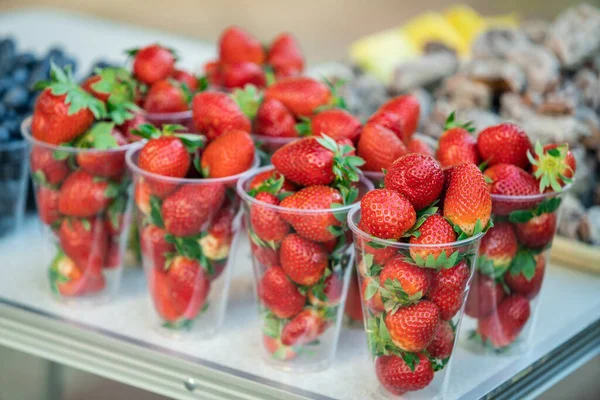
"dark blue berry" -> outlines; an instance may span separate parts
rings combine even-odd
[[[0,125],[0,143],[9,141],[10,139],[10,133],[7,128],[3,125]]]
[[[33,67],[37,62],[37,60],[34,54],[30,52],[25,52],[20,54],[16,57],[16,61],[15,63],[17,66],[29,68]]]
[[[22,110],[27,106],[29,95],[28,91],[23,87],[17,86],[8,90],[2,97],[2,101],[7,108],[11,108],[17,110]]]
[[[11,77],[14,82],[19,85],[24,85],[27,81],[29,77],[29,72],[27,68],[25,67],[20,67],[14,70],[13,71]]]

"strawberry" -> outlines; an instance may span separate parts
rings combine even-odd
[[[409,142],[418,127],[420,116],[420,104],[417,98],[411,95],[401,95],[403,96],[398,96],[391,99],[382,105],[379,109],[380,112],[389,112],[399,116],[399,123],[402,134],[400,137],[405,144]]]
[[[526,298],[520,295],[514,294],[503,299],[498,306],[497,310],[486,318],[479,320],[477,331],[484,341],[489,341],[491,345],[497,348],[505,347],[511,344],[517,337],[529,319],[531,311],[529,302]]]
[[[102,266],[106,269],[112,269],[119,268],[122,262],[121,259],[122,253],[120,248],[120,244],[117,237],[111,236],[109,239],[109,245],[106,256],[104,266]]]
[[[266,62],[272,67],[278,79],[291,76],[299,75],[304,70],[304,58],[298,43],[290,33],[281,33],[274,39],[269,48]]]
[[[211,224],[208,229],[207,234],[198,241],[200,245],[203,253],[208,259],[214,261],[215,273],[208,278],[212,281],[217,278],[224,270],[226,261],[231,249],[231,245],[234,233],[233,228],[233,221],[235,213],[231,206],[223,205],[217,212]],[[218,264],[217,261],[223,261]]]
[[[272,137],[298,137],[299,135],[296,129],[296,122],[294,117],[290,111],[279,101],[275,99],[270,99],[262,102],[258,109],[255,121],[254,120],[255,132],[257,134]]]
[[[543,248],[551,243],[556,231],[557,223],[557,217],[555,213],[545,213],[539,216],[535,216],[525,223],[516,223],[515,226],[517,237],[521,244],[531,248]]]
[[[416,218],[415,210],[408,200],[402,195],[394,191],[387,189],[375,189],[365,194],[360,202],[361,212],[361,219],[359,224],[359,228],[371,235],[379,238],[397,240],[415,224]]]
[[[332,231],[333,227],[341,227],[341,223],[336,216],[335,211],[331,211],[331,204],[337,204],[342,205],[342,196],[338,190],[328,186],[314,185],[305,188],[285,198],[281,203],[281,207],[295,209],[289,212],[282,212],[281,217],[291,225],[300,236],[321,243],[330,241],[336,239],[337,232]],[[315,212],[307,213],[299,212],[294,210],[323,210],[322,213]]]
[[[327,323],[319,314],[316,310],[309,308],[304,310],[296,316],[284,326],[281,335],[281,341],[283,345],[290,346],[303,345],[308,344],[316,340],[321,333],[327,328]]]
[[[447,358],[451,355],[454,343],[455,334],[452,325],[449,321],[443,321],[442,319],[439,323],[431,343],[427,346],[426,350],[431,357],[437,358],[442,360]]]
[[[216,183],[212,184],[188,184],[180,187],[163,201],[161,211],[166,231],[176,236],[190,236],[199,234],[219,208],[224,200],[225,196],[225,187],[221,184]]]
[[[359,281],[357,276],[352,275],[347,295],[344,312],[351,320],[356,321],[363,321],[363,313],[362,304],[359,286]]]
[[[408,392],[421,390],[429,385],[434,377],[434,371],[430,360],[424,354],[417,354],[419,362],[415,364],[414,369],[407,364],[402,357],[391,355],[381,356],[376,359],[375,364],[376,374],[383,387],[391,393],[400,396]]]
[[[300,293],[294,283],[290,281],[281,267],[275,266],[269,268],[262,277],[258,286],[258,296],[264,305],[270,310],[279,318],[291,318],[300,313],[305,305],[306,297]]]
[[[151,189],[142,177],[135,184],[134,196],[134,200],[136,205],[139,212],[146,216],[150,215],[151,211],[150,199],[151,193]]]
[[[148,277],[149,290],[150,290],[152,302],[157,313],[162,319],[168,322],[176,322],[181,316],[180,312],[176,309],[171,297],[172,297],[171,289],[166,272],[161,269],[150,269]]]
[[[84,272],[88,273],[98,274],[103,267],[105,258],[108,248],[108,235],[105,229],[105,225],[101,219],[64,219],[61,224],[58,233],[60,245],[65,254],[73,260]]]
[[[440,136],[436,153],[436,157],[443,167],[448,167],[466,162],[470,162],[476,164],[480,164],[480,159],[477,147],[477,141],[472,135],[473,129],[471,123],[463,124],[456,123],[454,120],[454,113],[451,113],[447,120],[444,133]]]
[[[99,292],[105,287],[105,281],[103,275],[99,274],[94,274],[82,271],[75,263],[72,259],[67,256],[62,252],[59,252],[52,262],[50,267],[51,285],[63,296],[73,297]]]
[[[406,147],[410,153],[414,153],[421,154],[427,156],[434,157],[434,153],[427,143],[422,140],[413,137],[408,143]]]
[[[535,157],[528,153],[528,158],[532,165],[532,172],[535,178],[538,179],[540,192],[542,192],[548,188],[558,192],[562,191],[562,186],[571,183],[576,170],[576,160],[566,143],[561,145],[555,144],[549,144],[543,147],[537,142],[535,148]]]
[[[498,305],[505,296],[505,292],[500,283],[498,283],[492,278],[480,272],[476,272],[474,276],[470,291],[467,300],[465,308],[465,313],[474,318],[481,319],[486,317],[495,311]]]
[[[484,174],[491,182],[489,185],[491,194],[495,194],[513,196],[524,196],[538,194],[537,184],[534,178],[524,170],[514,165],[508,164],[495,164],[495,165],[485,170]]]
[[[189,108],[189,103],[191,99],[191,92],[183,88],[181,84],[173,80],[167,79],[160,80],[152,84],[145,97],[143,107],[148,113],[173,113],[187,111]]]
[[[357,154],[365,160],[364,170],[369,171],[375,171],[379,172],[390,167],[395,160],[404,155],[408,154],[408,150],[402,141],[396,135],[393,131],[381,125],[372,123],[367,123],[362,130],[358,141],[357,150]]]
[[[445,218],[438,214],[434,214],[426,218],[422,225],[418,228],[419,236],[411,236],[408,243],[422,246],[425,245],[436,245],[455,242],[457,237],[452,227]],[[415,260],[420,257],[421,259],[426,260],[430,254],[436,259],[443,251],[449,258],[453,251],[452,247],[445,247],[433,246],[429,248],[410,247],[410,256]]]
[[[221,63],[228,64],[242,62],[249,62],[257,64],[262,64],[265,59],[265,53],[262,44],[254,37],[247,32],[236,26],[231,26],[222,32],[219,41],[219,59]]]
[[[293,347],[289,347],[282,344],[281,338],[274,338],[265,334],[263,336],[263,344],[265,348],[274,358],[279,359],[284,361],[288,361],[293,359],[297,356],[297,352],[295,351]]]
[[[268,242],[278,243],[282,241],[290,229],[288,224],[284,220],[277,210],[258,204],[251,205],[250,214],[250,222],[252,227],[252,231],[261,239]],[[257,201],[273,205],[279,205],[279,199],[273,194],[265,192],[261,192],[256,195]]]
[[[282,79],[271,85],[265,90],[264,97],[265,101],[271,99],[279,100],[294,115],[298,117],[309,117],[315,112],[317,108],[330,105],[333,99],[331,91],[325,84],[308,77],[290,77]]]
[[[249,133],[251,130],[251,124],[249,119],[242,111],[233,99],[225,93],[210,91],[205,91],[195,95],[192,102],[193,121],[197,132],[204,134],[210,142],[225,132],[234,129],[241,130]]]
[[[81,84],[81,88],[103,102],[106,103],[112,93],[108,93],[94,89],[94,87],[98,82],[102,81],[102,76],[98,75],[93,75],[88,78]]]
[[[125,161],[125,151],[116,149],[127,144],[127,142],[123,135],[115,128],[113,124],[98,123],[78,141],[82,144],[87,140],[92,143],[88,144],[93,147],[93,150],[78,152],[76,156],[77,163],[82,169],[95,176],[109,178],[117,178],[123,176],[126,168]]]
[[[69,216],[86,218],[94,216],[104,210],[109,204],[111,200],[111,187],[107,181],[99,180],[87,172],[79,170],[74,172],[65,179],[60,190],[59,209],[60,213]]]
[[[478,266],[482,271],[489,274],[497,275],[502,275],[502,271],[505,271],[517,253],[518,247],[517,237],[513,226],[508,222],[497,222],[486,234],[481,240],[479,255],[492,264],[492,268],[500,273],[497,274],[492,271],[485,271],[485,264]]]
[[[202,309],[208,296],[210,289],[210,283],[203,269],[198,261],[181,256],[176,256],[171,262],[168,267],[167,274],[167,280],[170,291],[170,299],[178,315],[182,316],[189,320],[194,319]]]
[[[153,44],[143,48],[129,51],[129,54],[134,56],[133,63],[133,71],[136,78],[143,83],[151,85],[170,76],[173,72],[176,59],[172,51],[157,44]]]
[[[37,190],[36,195],[37,205],[39,217],[42,222],[47,225],[51,225],[59,219],[60,217],[58,206],[60,195],[59,191],[53,189],[45,186],[40,186]]]
[[[379,286],[375,278],[365,277],[362,282],[363,282],[361,288],[362,294],[362,298],[365,304],[372,313],[377,314],[384,312],[385,308],[381,294],[380,290],[378,288]]]
[[[319,244],[306,239],[296,234],[290,234],[285,237],[281,243],[280,254],[280,260],[282,268],[290,279],[296,283],[302,285],[313,285],[319,281],[323,275],[328,265],[328,259],[327,254]]]
[[[384,184],[387,189],[393,190],[401,194],[408,199],[417,211],[425,208],[436,200],[440,195],[442,191],[444,183],[444,175],[440,166],[433,158],[417,154],[408,154],[396,160],[390,167],[384,178]]]
[[[197,91],[198,87],[198,80],[195,76],[188,72],[184,70],[178,69],[175,68],[169,77],[182,84],[185,84],[190,91],[193,92]]]
[[[250,62],[237,62],[239,63],[224,64],[221,69],[221,78],[222,86],[229,89],[242,88],[249,84],[261,88],[266,87],[266,77],[264,72],[260,65]]]
[[[239,130],[231,130],[226,132],[208,144],[202,155],[201,162],[201,168],[204,176],[208,178],[219,178],[237,175],[251,168],[254,161],[255,151],[254,142],[247,132]]]
[[[143,113],[138,112],[133,114],[133,117],[122,124],[117,126],[117,129],[122,132],[125,138],[129,143],[136,142],[143,139],[139,136],[134,133],[134,132],[140,129],[141,126],[148,123]]]
[[[104,221],[105,227],[108,234],[112,237],[118,238],[123,231],[125,221],[125,217],[123,212],[116,212],[114,213],[108,213]]]
[[[340,276],[335,274],[331,274],[322,281],[310,287],[307,294],[309,302],[316,307],[330,307],[337,306],[340,302],[343,289],[343,282]]]
[[[524,296],[531,300],[536,297],[540,291],[545,271],[545,264],[546,266],[545,257],[541,254],[535,255],[535,269],[533,274],[534,275],[528,278],[523,271],[516,274],[511,271],[504,276],[505,281],[512,293],[516,293]]]
[[[373,255],[373,264],[382,265],[391,258],[397,253],[398,249],[392,246],[383,246],[378,248],[372,247],[369,243],[371,239],[355,238],[355,243],[358,251],[358,249],[363,253],[362,256],[369,255]],[[368,275],[366,271],[359,269],[360,273],[364,276]],[[359,268],[361,265],[359,263]]]
[[[379,276],[380,285],[386,290],[383,295],[384,301],[390,299],[394,303],[407,304],[424,297],[429,290],[431,282],[430,276],[426,270],[415,265],[404,262],[404,256],[397,256],[386,262]]]
[[[448,269],[443,269],[433,275],[430,291],[426,296],[439,307],[440,318],[444,320],[450,320],[460,310],[466,286],[470,276],[470,271],[468,266],[464,260],[453,267]]]
[[[210,61],[205,63],[204,67],[205,75],[207,81],[211,86],[215,86],[217,87],[221,86],[222,82],[222,78],[220,70],[220,63],[217,61]]]
[[[405,145],[407,144],[403,142],[403,132],[402,128],[401,119],[399,115],[390,111],[384,111],[378,110],[367,120],[367,124],[372,125],[378,125],[383,127],[393,132],[401,142]]]
[[[34,145],[31,150],[30,159],[30,165],[33,178],[36,182],[54,185],[60,184],[67,176],[70,172],[70,170],[66,159],[63,159],[62,154],[56,153],[49,149],[40,146]]]
[[[529,163],[527,154],[533,148],[527,135],[521,128],[514,124],[508,123],[501,124],[489,127],[480,132],[477,139],[477,147],[482,160],[486,162],[490,166],[498,164],[511,164],[524,169],[528,167]]]
[[[255,259],[265,267],[269,268],[275,266],[279,265],[279,252],[269,247],[262,247],[258,245],[251,241],[251,252]]]
[[[357,140],[362,128],[361,122],[355,117],[347,111],[340,109],[328,109],[317,114],[310,120],[310,133],[315,136],[321,136],[321,134],[325,134],[337,141],[344,139],[348,139],[353,142]]]
[[[270,169],[259,173],[254,176],[250,182],[249,187],[249,191],[255,190],[259,191],[263,185],[267,185],[273,182],[278,182],[279,180],[283,180],[281,187],[275,194],[279,194],[283,192],[295,192],[296,188],[292,183],[284,178],[279,172],[274,169]]]
[[[440,317],[440,311],[435,303],[424,300],[406,307],[399,308],[395,313],[389,313],[385,315],[385,324],[388,330],[393,343],[401,349],[410,352],[419,352],[425,349],[434,337]]]
[[[173,244],[166,241],[165,237],[166,231],[154,225],[148,224],[150,225],[145,226],[141,232],[140,239],[140,244],[142,253],[151,263],[151,267],[157,269],[162,270],[165,268],[166,254],[174,252],[175,248]]]
[[[490,193],[482,173],[474,163],[464,163],[454,167],[445,195],[443,206],[444,217],[451,223],[459,228],[467,235],[473,235],[477,230],[481,231],[488,224],[491,214],[492,203]]]

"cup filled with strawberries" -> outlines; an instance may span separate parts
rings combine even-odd
[[[239,181],[237,189],[244,202],[247,229],[251,245],[255,286],[262,329],[260,333],[263,350],[263,358],[269,364],[281,369],[297,371],[312,371],[326,368],[334,357],[343,317],[344,303],[352,269],[351,238],[346,222],[347,213],[360,196],[373,187],[369,181],[361,177],[358,168],[364,162],[354,155],[354,148],[344,141],[338,142],[328,136],[303,138],[282,147],[274,153],[271,166],[264,167]]]
[[[480,240],[491,224],[492,199],[483,175],[474,163],[466,162],[445,171],[433,157],[420,154],[408,154],[394,161],[385,174],[383,188],[370,191],[363,196],[359,206],[348,214],[348,223],[353,234],[356,253],[356,263],[369,351],[374,364],[375,373],[386,397],[402,396],[424,398],[435,398],[443,396],[449,364],[469,287],[469,282],[474,271]]]
[[[50,82],[38,82],[38,87],[43,90],[36,103],[32,117],[25,120],[22,126],[22,133],[29,145],[29,164],[34,185],[39,217],[42,223],[50,287],[57,298],[72,303],[95,303],[107,300],[115,294],[119,285],[122,268],[122,262],[130,221],[129,201],[131,180],[125,164],[125,152],[137,144],[130,144],[127,135],[118,128],[118,124],[133,115],[125,109],[133,98],[133,91],[129,90],[128,78],[107,80],[105,75],[99,80],[97,90],[76,84],[68,66],[63,70],[52,64]],[[108,68],[103,73],[117,73],[118,69]]]

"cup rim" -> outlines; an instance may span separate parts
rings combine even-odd
[[[393,247],[401,249],[409,249],[413,248],[418,249],[445,249],[449,247],[463,247],[470,244],[475,243],[481,239],[486,233],[481,232],[471,237],[461,240],[452,242],[436,244],[414,244],[402,242],[398,242],[385,239],[377,238],[360,229],[354,221],[354,217],[360,210],[360,205],[355,205],[348,214],[347,219],[349,228],[352,230],[353,234],[385,246],[388,247]]]
[[[89,153],[87,154],[110,153],[119,153],[128,151],[130,149],[134,149],[140,145],[144,141],[133,142],[116,148],[106,149],[82,148],[77,148],[65,146],[55,145],[34,138],[30,132],[32,117],[31,115],[24,119],[21,125],[21,133],[25,140],[24,142],[27,142],[34,145],[44,147],[50,150],[57,151],[61,151],[76,154]]]
[[[259,200],[251,196],[245,191],[244,186],[250,179],[263,172],[276,169],[273,165],[267,165],[257,169],[251,174],[245,176],[238,180],[236,187],[236,191],[241,198],[248,203],[258,205],[282,213],[314,214],[334,213],[345,212],[349,210],[360,202],[360,198],[351,204],[332,209],[303,209],[283,207],[282,206],[270,204]],[[372,182],[361,175],[360,178],[360,183],[364,184],[369,191],[374,189],[374,186]]]
[[[497,201],[511,202],[512,201],[517,202],[532,201],[530,202],[545,200],[543,199],[559,196],[566,193],[572,188],[574,181],[567,185],[563,186],[560,192],[553,191],[547,192],[531,195],[523,195],[515,196],[511,195],[491,194],[492,201],[496,200]]]
[[[184,111],[174,112],[156,113],[152,113],[142,109],[141,114],[144,118],[149,119],[153,119],[157,120],[164,119],[183,119],[192,118],[192,114],[193,114],[191,109]]]
[[[259,154],[255,153],[253,164],[249,169],[238,174],[226,177],[218,178],[203,178],[199,179],[195,178],[179,178],[164,176],[143,170],[137,164],[137,160],[133,160],[136,153],[142,150],[143,146],[132,148],[125,154],[126,165],[134,174],[138,174],[144,177],[168,183],[181,184],[204,184],[229,183],[234,181],[251,172],[256,169],[260,162]]]
[[[262,135],[251,133],[251,137],[256,141],[259,141],[267,144],[284,145],[303,138],[302,136],[294,137],[277,137]]]

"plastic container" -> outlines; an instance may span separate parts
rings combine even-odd
[[[478,265],[465,311],[466,315],[463,341],[466,347],[477,352],[520,354],[530,348],[530,340],[533,334],[540,291],[545,273],[545,269],[549,262],[552,243],[559,221],[562,198],[571,186],[567,186],[559,193],[555,192],[526,196],[492,195],[494,227],[490,229],[482,241]]]
[[[151,324],[162,334],[177,338],[206,338],[215,334],[222,323],[227,305],[232,263],[231,252],[237,245],[241,219],[240,200],[235,193],[235,184],[243,174],[217,179],[193,179],[164,177],[140,169],[137,164],[140,149],[135,149],[127,153],[127,164],[133,173],[135,206],[139,232],[143,266],[146,273],[152,306]],[[257,157],[252,169],[259,163]]]
[[[162,130],[163,125],[168,125],[177,124],[182,125],[188,128],[188,132],[196,132],[194,124],[192,117],[192,113],[191,109],[186,111],[171,113],[149,113],[144,111],[143,115],[148,122],[153,125]]]
[[[23,141],[18,141],[0,144],[0,237],[11,233],[17,230],[21,225],[24,214],[24,209],[27,196],[27,143]]]
[[[462,317],[462,311],[469,288],[469,282],[474,271],[481,234],[465,240],[439,245],[421,245],[377,239],[359,229],[360,211],[358,207],[349,212],[348,223],[353,234],[356,253],[356,266],[358,273],[368,345],[375,373],[380,383],[380,389],[374,389],[374,397],[421,399],[434,399],[443,398],[447,388],[453,350]]]
[[[301,138],[302,137],[275,137],[253,134],[252,133],[252,137],[255,143],[261,154],[261,165],[270,165],[270,158],[273,154],[277,150],[285,145]]]
[[[33,138],[30,133],[31,117],[22,123],[22,133],[29,146],[29,161],[44,242],[44,255],[50,287],[57,299],[72,304],[97,304],[110,300],[118,292],[130,219],[130,199],[131,179],[125,164],[126,150],[139,146],[134,144],[108,150],[83,149],[51,145]]]
[[[245,219],[251,246],[255,288],[262,330],[259,334],[262,338],[263,358],[267,364],[286,371],[314,371],[328,368],[334,357],[343,320],[344,305],[352,269],[351,237],[344,219],[352,205],[323,210],[309,210],[286,208],[258,200],[247,193],[252,179],[255,175],[273,168],[269,166],[258,169],[255,174],[244,177],[238,182],[237,191],[244,201]],[[368,180],[364,179],[360,182],[359,196],[373,188]],[[322,228],[309,232],[314,225],[334,227],[326,231]],[[264,213],[267,219],[263,219],[258,213]]]

